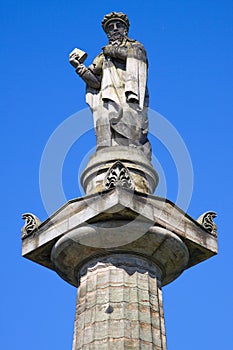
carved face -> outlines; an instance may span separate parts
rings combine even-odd
[[[127,35],[127,28],[125,24],[121,21],[117,20],[112,20],[107,26],[106,30],[109,40],[113,41],[121,39]]]

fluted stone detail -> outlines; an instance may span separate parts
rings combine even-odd
[[[160,278],[162,273],[155,264],[141,257],[130,255],[115,254],[89,261],[79,272],[79,284],[76,309],[76,316],[74,334],[73,350],[90,350],[94,349],[101,350],[110,349],[121,350],[125,349],[166,350],[166,345],[162,297]]]

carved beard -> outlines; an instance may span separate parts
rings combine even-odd
[[[124,34],[122,34],[118,32],[116,32],[111,35],[108,32],[107,34],[109,41],[110,44],[115,45],[120,45],[124,39],[125,38],[127,37],[127,31],[125,31]]]

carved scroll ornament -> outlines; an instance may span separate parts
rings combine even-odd
[[[217,214],[214,212],[210,211],[202,214],[197,220],[205,229],[215,236],[217,236],[217,227],[213,220],[216,218]]]
[[[21,228],[22,235],[22,239],[28,237],[41,223],[41,222],[34,214],[30,213],[24,213],[26,214],[22,214],[22,219],[26,220],[25,221],[25,223],[22,229]]]

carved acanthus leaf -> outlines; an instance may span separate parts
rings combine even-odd
[[[215,236],[217,236],[217,227],[213,220],[218,215],[214,212],[210,211],[202,214],[197,220],[205,229]]]
[[[114,188],[118,186],[127,188],[134,189],[134,184],[129,172],[129,171],[120,161],[116,161],[108,171],[104,180],[104,185],[105,189],[109,189]]]
[[[25,221],[25,223],[22,229],[21,228],[22,235],[22,239],[28,237],[34,230],[38,228],[38,227],[41,223],[41,222],[34,214],[30,213],[24,213],[26,214],[22,214],[22,219],[26,220]]]

